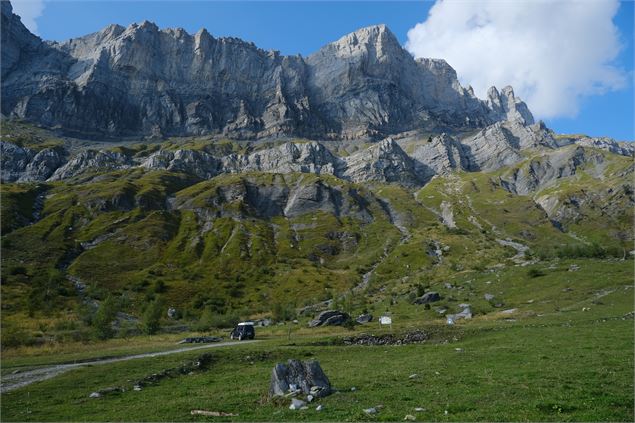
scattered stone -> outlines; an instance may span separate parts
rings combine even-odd
[[[416,407],[414,410],[417,412],[421,412],[425,411],[425,408],[420,407]]]
[[[173,319],[175,319],[177,315],[176,309],[173,307],[169,307],[167,313],[168,318]]]
[[[417,330],[405,334],[405,335],[400,336],[392,334],[376,335],[362,334],[358,336],[348,337],[342,339],[343,345],[398,345],[418,343],[424,342],[428,339],[428,335],[424,331]]]
[[[580,266],[576,264],[571,264],[568,270],[568,271],[572,272],[577,271],[580,269]]]
[[[487,293],[485,295],[484,293],[484,298],[486,301],[490,301],[495,298],[495,296],[491,294]]]
[[[435,310],[438,314],[442,315],[446,313],[447,311],[447,309],[443,307],[436,307]]]
[[[409,377],[409,379],[414,379],[418,377],[418,374],[411,374]]]
[[[133,388],[134,391],[141,391],[142,389],[142,387],[138,385],[134,385]]]
[[[408,414],[408,415],[405,416],[403,420],[406,421],[416,421],[416,417],[413,415]]]
[[[354,392],[358,389],[355,387],[351,387],[351,391]]]
[[[11,373],[14,374],[19,374],[21,372],[18,368],[17,370],[15,370]]]
[[[315,410],[318,411],[322,411],[324,407],[322,406],[324,405],[318,405]]]
[[[498,303],[494,304],[495,309],[496,308],[500,308],[504,306],[504,304],[502,303]]]
[[[294,398],[293,398],[290,406],[289,407],[290,410],[298,410],[306,406],[306,403],[304,401]]]
[[[222,337],[207,336],[203,336],[205,337],[189,337],[182,340],[178,342],[178,344],[193,343],[213,343],[222,341]]]
[[[267,327],[273,324],[272,319],[268,318],[263,318],[265,319],[261,319],[254,321],[254,325],[256,326],[263,327]]]
[[[108,387],[91,393],[88,398],[99,398],[105,395],[116,393],[121,393],[125,392],[125,389],[120,387]]]
[[[185,363],[179,367],[166,369],[158,373],[154,373],[134,382],[134,385],[141,387],[155,384],[163,379],[171,377],[177,377],[183,375],[188,375],[192,374],[196,371],[207,370],[213,361],[213,356],[209,353],[204,353],[192,361]]]
[[[214,417],[232,417],[239,416],[239,414],[235,413],[229,413],[216,411],[200,410],[191,410],[191,415],[200,415]]]
[[[319,362],[312,360],[303,362],[291,359],[287,364],[281,363],[276,364],[272,371],[269,393],[270,396],[283,396],[298,391],[305,394],[310,394],[317,398],[323,397],[329,395],[332,391],[329,380],[320,366]]]
[[[307,399],[307,403],[308,401],[309,403],[313,401],[314,397],[313,395],[309,394],[306,399]]]
[[[308,324],[309,327],[325,326],[334,325],[341,325],[350,320],[350,316],[346,313],[340,311],[332,310],[328,310],[320,313],[315,319],[310,321]]]
[[[458,352],[463,352],[463,349],[461,348],[455,348],[455,351]]]
[[[371,415],[377,414],[378,411],[376,407],[372,407],[370,408],[362,410],[364,411],[364,413]]]
[[[444,282],[444,287],[447,289],[452,289],[455,287],[451,284],[446,282],[445,284]]]
[[[361,315],[357,317],[356,322],[362,324],[368,323],[372,321],[373,317],[371,314],[365,313],[367,314],[361,314]]]
[[[422,296],[414,300],[414,304],[427,304],[441,300],[441,296],[436,292],[429,292],[427,293],[426,293]]]
[[[588,311],[591,309],[588,307],[584,307],[583,306],[582,311]]]
[[[462,303],[458,305],[458,307],[463,309],[467,308],[471,306],[469,303]]]
[[[501,311],[501,314],[512,314],[519,310],[516,308],[511,308],[513,309],[509,309]]]
[[[565,287],[567,288],[563,288],[562,291],[563,292],[569,292],[573,291],[573,289],[569,287]]]

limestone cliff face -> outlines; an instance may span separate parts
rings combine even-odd
[[[265,138],[285,136],[302,136],[315,139],[383,138],[388,135],[413,130],[427,131],[481,128],[501,120],[520,119],[527,125],[534,122],[525,104],[514,97],[511,89],[482,101],[460,85],[454,70],[443,60],[411,58],[386,26],[380,25],[361,29],[328,45],[306,58],[299,56],[283,56],[274,51],[264,51],[251,44],[235,38],[215,38],[204,29],[192,35],[181,29],[160,29],[152,23],[144,22],[126,27],[111,25],[98,32],[61,43],[45,42],[30,33],[12,12],[10,2],[2,1],[2,113],[85,137],[124,136],[134,137],[219,134],[235,138]]]

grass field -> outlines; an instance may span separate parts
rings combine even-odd
[[[480,312],[471,320],[450,327],[429,311],[401,301],[392,307],[396,334],[418,328],[431,334],[431,339],[423,344],[399,346],[347,346],[332,344],[333,339],[352,334],[382,332],[377,325],[358,326],[352,331],[341,328],[309,330],[302,321],[288,334],[288,326],[277,326],[257,331],[261,343],[211,349],[215,361],[208,371],[166,379],[139,392],[132,390],[132,381],[197,357],[201,351],[75,369],[52,379],[2,394],[2,421],[226,421],[295,421],[312,420],[335,421],[401,421],[409,413],[421,421],[633,421],[633,310],[632,261],[583,260],[540,263],[544,276],[530,277],[526,267],[509,267],[497,273],[456,274],[453,285],[473,284],[472,306]],[[291,411],[286,403],[266,400],[271,367],[290,358],[318,360],[338,392],[317,402],[325,407],[318,413],[313,405],[307,410]],[[79,359],[175,348],[176,335],[159,335],[42,350],[23,348],[2,356],[3,374],[12,370]],[[504,298],[505,308],[518,308],[514,314],[503,314],[478,301],[486,291]],[[192,408],[235,413],[239,416],[214,418],[189,415]],[[125,387],[125,392],[91,400],[89,393],[111,386]],[[366,415],[362,409],[384,405],[376,415]],[[576,273],[567,270],[572,263],[582,267]],[[450,307],[449,294],[444,292],[445,304]]]

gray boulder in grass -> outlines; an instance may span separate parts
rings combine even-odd
[[[276,364],[272,371],[269,393],[269,397],[280,396],[284,396],[299,391],[306,395],[311,395],[314,397],[323,397],[329,395],[332,391],[329,379],[323,371],[318,361],[313,360],[305,361],[291,359],[286,363],[280,363]]]
[[[320,313],[315,319],[310,321],[308,324],[309,327],[325,326],[334,325],[341,325],[350,320],[350,316],[347,313],[335,310],[328,310]]]

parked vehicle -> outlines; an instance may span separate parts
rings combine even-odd
[[[229,338],[234,339],[241,341],[245,339],[254,339],[255,335],[254,322],[240,322],[232,331]]]

